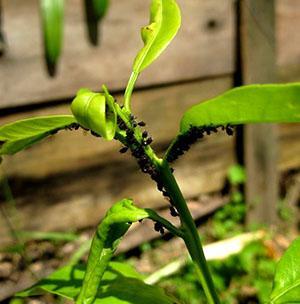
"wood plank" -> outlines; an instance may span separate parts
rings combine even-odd
[[[279,66],[279,75],[281,80],[285,82],[292,81],[300,80],[300,36],[298,30],[300,26],[300,1],[296,0],[276,0],[276,21],[277,43],[276,45],[277,49],[277,66]]]
[[[131,66],[136,53],[142,46],[139,28],[147,23],[150,0],[144,1],[136,0],[126,1],[112,0],[108,16],[103,22],[102,31],[102,40],[99,48],[91,48],[85,38],[84,20],[81,0],[66,1],[65,32],[64,54],[61,59],[58,76],[54,79],[48,79],[43,64],[39,17],[37,0],[3,0],[4,14],[4,29],[9,46],[8,52],[0,60],[0,107],[9,107],[70,97],[81,87],[88,87],[99,90],[101,84],[105,83],[111,90],[118,90],[123,89],[130,74]],[[203,0],[199,1],[187,0],[179,0],[183,15],[183,23],[181,31],[176,39],[156,63],[144,72],[139,82],[139,86],[144,86],[165,83],[229,73],[233,72],[233,24],[234,18],[232,6],[232,0]]]
[[[249,226],[255,222],[263,224],[276,224],[277,220],[278,184],[277,160],[278,156],[277,129],[275,126],[268,124],[257,124],[245,126],[245,162],[247,174],[246,193],[246,199],[249,207],[247,215],[247,219]],[[241,0],[241,37],[242,67],[243,83],[248,84],[273,82],[276,80],[275,73],[275,65],[276,61],[275,48],[275,0],[262,1],[258,0]]]

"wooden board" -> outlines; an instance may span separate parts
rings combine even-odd
[[[245,163],[247,175],[247,181],[245,189],[246,199],[248,205],[247,220],[248,225],[253,225],[253,223],[276,225],[278,218],[276,206],[279,198],[279,174],[277,169],[278,153],[277,126],[269,124],[246,125],[244,134],[245,142]],[[266,83],[277,82],[276,71],[275,22],[275,0],[264,1],[256,0],[242,0],[241,5],[241,49],[243,84]]]
[[[54,79],[48,79],[43,64],[38,4],[38,0],[3,0],[3,7],[4,18],[3,29],[6,35],[8,46],[6,54],[0,58],[0,107],[11,107],[24,104],[41,102],[70,97],[81,87],[89,87],[98,90],[104,82],[111,90],[119,90],[124,88],[131,71],[131,66],[136,53],[142,46],[140,35],[140,28],[148,22],[148,13],[150,1],[133,0],[129,1],[112,0],[108,16],[103,22],[101,47],[95,48],[90,47],[85,36],[85,27],[81,0],[66,1],[65,32],[64,54],[61,59],[58,76]],[[234,37],[232,0],[203,0],[199,1],[189,0],[179,0],[183,15],[183,23],[181,31],[175,41],[154,65],[144,72],[139,82],[139,86],[144,86],[230,73],[233,71],[233,57]],[[211,26],[212,21],[215,26]]]

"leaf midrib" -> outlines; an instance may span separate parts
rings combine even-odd
[[[271,299],[271,304],[276,302],[273,301],[275,301],[281,297],[285,294],[289,292],[291,290],[297,287],[298,286],[300,286],[300,279],[299,279],[297,280],[296,280],[294,284],[293,284],[289,287],[285,289],[276,296],[274,297],[276,298]]]
[[[160,15],[160,21],[161,21],[158,26],[158,28],[155,35],[153,35],[153,37],[149,43],[146,44],[145,47],[145,51],[142,53],[144,53],[141,58],[140,61],[140,62],[136,68],[134,69],[134,73],[139,74],[141,67],[144,61],[144,60],[148,54],[148,53],[150,49],[153,45],[155,40],[160,32],[162,27],[163,13],[163,1],[162,3]],[[152,24],[150,22],[150,24],[148,26]],[[148,48],[147,45],[147,44],[148,44]]]

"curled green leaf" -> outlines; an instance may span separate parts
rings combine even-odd
[[[63,36],[63,30],[64,8],[64,0],[40,0],[42,25],[44,42],[44,49],[48,71],[50,76],[54,76],[56,71],[56,64],[59,57],[61,53]]]
[[[94,237],[89,255],[87,268],[82,288],[79,296],[76,302],[78,304],[92,304],[96,297],[99,284],[107,266],[111,259],[121,239],[129,228],[131,223],[148,217],[148,213],[143,209],[138,208],[134,206],[132,201],[127,199],[123,199],[112,206],[98,227]]]
[[[87,89],[81,89],[77,94],[71,105],[71,109],[73,114],[79,123],[81,125],[85,128],[89,129],[93,131],[107,140],[111,140],[114,138],[117,126],[117,116],[116,111],[114,105],[114,100],[112,96],[107,93],[95,93]]]
[[[134,86],[139,74],[146,68],[163,52],[173,39],[179,30],[181,23],[181,12],[175,0],[152,0],[150,11],[150,24],[142,28],[141,33],[142,39],[144,43],[144,47],[139,51],[134,61],[133,67],[133,71],[128,83],[125,94],[125,106],[129,111],[130,103],[130,99]]]
[[[95,235],[92,244],[88,260],[87,268],[83,283],[82,288],[75,304],[87,304],[94,303],[94,301],[97,296],[97,292],[100,285],[102,277],[115,251],[123,236],[127,231],[133,222],[148,218],[160,223],[170,231],[177,235],[182,236],[180,231],[165,219],[156,214],[152,209],[142,209],[134,206],[132,200],[128,199],[123,199],[112,206],[98,227]]]
[[[147,67],[160,55],[173,39],[177,32],[180,27],[181,21],[181,17],[180,10],[175,0],[152,0],[150,12],[150,24],[142,28],[141,33],[142,39],[144,43],[144,47],[140,50],[135,59],[133,67],[133,72],[139,73]]]

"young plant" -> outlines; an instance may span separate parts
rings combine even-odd
[[[131,110],[131,96],[139,74],[157,58],[173,39],[179,29],[181,21],[180,10],[175,0],[152,0],[150,12],[150,24],[141,29],[144,46],[138,53],[134,61],[132,74],[128,82],[122,104],[118,104],[104,85],[101,93],[94,93],[87,89],[81,89],[72,103],[71,108],[73,115],[38,117],[14,122],[0,127],[0,155],[13,154],[22,150],[61,130],[82,128],[90,131],[92,135],[108,140],[117,140],[124,146],[119,152],[124,153],[129,150],[144,174],[148,174],[156,184],[159,191],[169,200],[171,214],[180,218],[181,226],[177,228],[150,209],[137,208],[130,199],[124,199],[112,206],[98,227],[92,243],[87,266],[66,266],[31,288],[17,295],[22,296],[34,295],[47,291],[73,300],[78,304],[103,303],[178,303],[175,299],[165,294],[160,288],[143,284],[142,277],[129,267],[110,261],[120,241],[132,223],[147,218],[155,222],[155,230],[163,233],[165,229],[183,239],[194,264],[197,275],[207,298],[207,303],[220,303],[205,258],[197,229],[182,193],[173,174],[173,170],[170,165],[199,139],[214,132],[225,131],[228,135],[232,135],[234,126],[241,124],[266,122],[264,123],[300,122],[300,83],[280,85],[252,85],[231,90],[222,95],[194,106],[185,113],[181,121],[179,134],[173,141],[162,158],[158,157],[151,146],[152,139],[144,129],[145,123],[137,120]],[[299,288],[300,273],[287,274],[284,279],[287,284],[278,284],[278,277],[283,280],[282,268],[287,267],[288,263],[281,263],[270,303],[284,303],[282,296],[285,290],[296,288],[296,292],[288,296],[296,299]],[[293,249],[288,256],[297,255],[297,250]],[[299,242],[292,246],[299,248]]]

